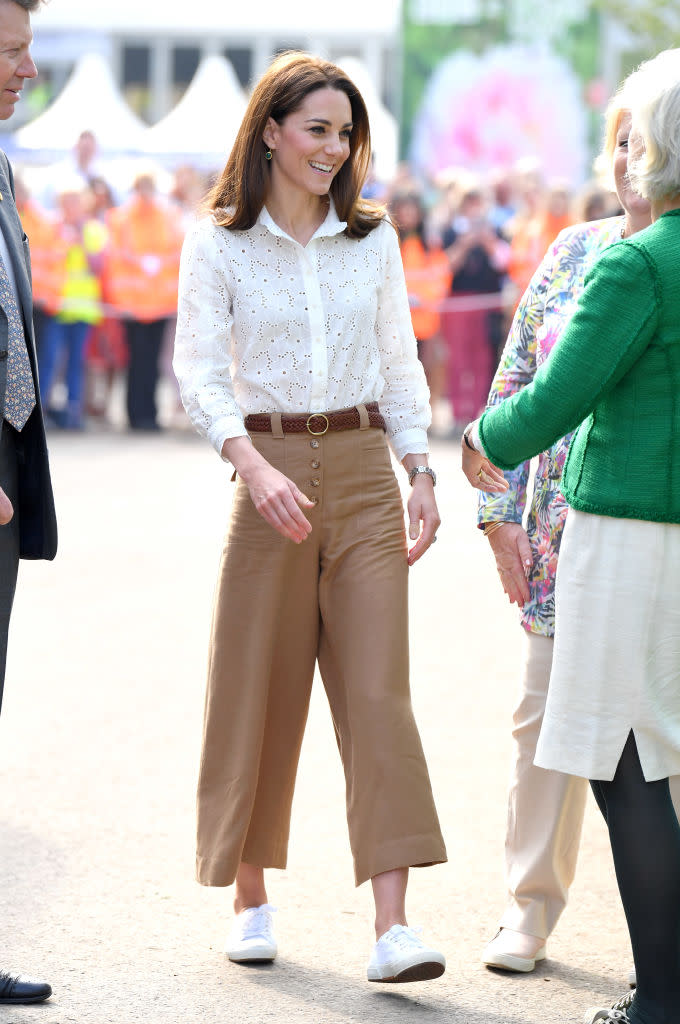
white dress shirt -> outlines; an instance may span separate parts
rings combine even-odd
[[[249,413],[299,413],[326,412],[379,400],[392,447],[400,460],[408,453],[427,453],[427,429],[431,419],[428,387],[417,354],[396,230],[386,220],[361,240],[348,238],[332,204],[326,218],[305,247],[286,234],[263,208],[256,224],[246,232],[221,228],[208,216],[189,230],[182,252],[174,366],[186,410],[196,427],[220,453],[225,439],[246,434],[243,418]]]
[[[21,311],[22,307],[18,290],[12,261],[4,234],[0,230],[0,252],[14,295],[17,307]]]

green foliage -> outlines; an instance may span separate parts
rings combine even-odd
[[[634,3],[629,0],[593,0],[594,9],[611,17],[629,30],[635,38],[637,45],[646,57],[653,56],[658,50],[680,46],[680,9],[676,0],[638,0]],[[631,69],[623,69],[624,74]]]
[[[563,37],[555,40],[555,48],[558,53],[567,60],[581,81],[586,83],[597,76],[600,70],[601,58],[600,18],[598,12],[591,8],[586,19],[580,22],[572,23],[568,28]]]
[[[421,103],[424,90],[432,73],[445,57],[460,49],[480,55],[489,48],[507,41],[507,26],[502,18],[486,18],[476,23],[463,25],[419,24],[410,21],[408,10],[409,5],[406,1],[403,5],[403,76],[400,150],[405,153],[408,147],[408,137],[416,114]]]
[[[601,66],[601,16],[592,6],[585,21],[571,23],[563,37],[555,41],[555,50],[571,65],[584,87],[591,81],[599,77]],[[586,109],[589,152],[593,155],[598,152],[602,130],[601,113],[598,109]]]

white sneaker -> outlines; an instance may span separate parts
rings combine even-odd
[[[267,903],[257,907],[246,908],[237,915],[226,943],[225,950],[229,960],[236,962],[272,962],[277,955],[277,944],[274,937],[272,914],[276,909]]]
[[[596,1022],[601,1022],[601,1024],[611,1024],[611,1022],[629,1022],[628,1012],[635,998],[635,991],[630,991],[614,1003],[609,1008],[595,1007],[591,1007],[585,1012],[583,1020],[585,1024],[596,1024]]]
[[[595,1009],[594,1015],[590,1012],[595,1008],[590,1008],[586,1013],[584,1017],[584,1024],[630,1024],[630,1018],[626,1012],[613,1009]]]
[[[394,925],[377,940],[368,965],[367,974],[368,981],[401,983],[434,979],[442,975],[445,969],[445,958],[442,953],[427,947],[417,935],[419,930],[401,925]]]

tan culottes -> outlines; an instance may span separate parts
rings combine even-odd
[[[282,537],[257,514],[245,485],[239,479],[220,569],[213,620],[198,797],[197,879],[204,885],[231,885],[241,861],[261,867],[285,868],[294,784],[317,658],[330,706],[346,780],[347,817],[357,885],[377,874],[395,868],[444,862],[446,858],[423,751],[411,707],[409,680],[406,544],[402,501],[383,432],[372,427],[320,435],[252,435],[256,449],[318,503],[308,514],[313,530],[300,546]]]

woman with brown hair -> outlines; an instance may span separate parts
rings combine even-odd
[[[370,981],[412,981],[437,977],[444,971],[444,956],[424,944],[405,919],[408,867],[443,862],[446,857],[410,699],[408,671],[407,571],[434,542],[439,520],[427,455],[428,391],[416,351],[396,233],[380,207],[359,198],[371,156],[367,111],[358,90],[339,68],[315,57],[295,52],[276,59],[255,89],[224,172],[207,198],[209,215],[190,230],[183,249],[175,364],[185,407],[197,427],[236,471],[238,481],[219,577],[213,623],[198,799],[198,880],[205,885],[235,884],[235,924],[226,946],[229,957],[237,962],[274,959],[276,951],[263,868],[285,868],[292,794],[316,660],[329,700],[346,779],[348,823],[357,885],[371,878],[376,907],[376,942],[367,972]],[[386,436],[410,477],[409,534],[415,545],[407,551],[400,492],[392,470]]]

